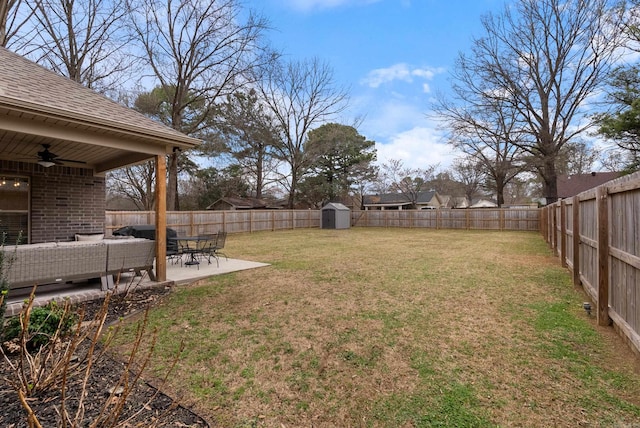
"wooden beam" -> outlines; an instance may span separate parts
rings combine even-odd
[[[597,210],[598,244],[598,285],[597,292],[598,296],[597,309],[597,319],[598,325],[605,326],[610,324],[610,318],[608,312],[609,286],[609,247],[608,224],[608,192],[607,187],[603,185],[597,188],[596,192]]]
[[[167,267],[166,252],[166,166],[166,159],[164,154],[156,156],[156,175],[155,179],[156,183],[155,189],[156,189],[155,201],[156,207],[155,214],[156,236],[156,276],[158,281],[166,281],[166,271]]]

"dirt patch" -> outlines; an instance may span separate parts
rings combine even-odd
[[[180,403],[178,398],[159,390],[154,383],[140,381],[126,400],[120,420],[128,420],[128,426],[148,426],[155,421],[159,426],[180,427],[209,427],[208,422]],[[118,381],[125,368],[122,356],[107,354],[95,362],[90,374],[87,391],[88,398],[84,400],[84,418],[81,426],[88,426],[98,415],[106,404],[108,408],[115,405],[115,401],[108,403],[110,390]],[[168,288],[149,288],[114,296],[109,306],[106,324],[111,324],[138,313],[155,304],[172,290]],[[2,381],[0,385],[0,427],[28,427],[26,412],[9,380],[16,376],[6,362],[0,365],[0,377]],[[61,388],[53,387],[27,400],[42,426],[49,427],[58,426],[61,397]],[[73,413],[82,391],[82,376],[72,376],[67,382],[65,403]],[[102,305],[102,299],[82,304],[86,311],[86,319],[91,319]],[[8,358],[16,365],[18,356],[9,354]]]

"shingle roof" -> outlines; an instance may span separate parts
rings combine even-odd
[[[593,172],[589,174],[561,175],[557,177],[557,190],[559,198],[568,198],[590,189],[597,187],[607,182],[618,178],[621,174],[618,172]]]
[[[266,200],[258,198],[251,198],[229,197],[224,197],[219,199],[207,207],[206,209],[212,209],[220,202],[224,202],[238,209],[253,209],[268,208],[270,204]]]
[[[385,193],[387,194],[373,195],[365,195],[363,199],[363,205],[408,205],[413,203],[408,195],[401,193]],[[422,192],[417,192],[416,203],[421,204],[427,203],[432,200],[436,193],[435,191],[426,191]]]
[[[63,119],[68,119],[125,131],[174,140],[189,145],[196,145],[199,141],[151,119],[133,110],[115,102],[67,78],[63,77],[0,46],[0,105],[53,115]]]

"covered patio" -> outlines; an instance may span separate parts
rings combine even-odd
[[[57,243],[76,240],[78,235],[105,233],[106,173],[111,170],[151,160],[155,166],[155,183],[154,196],[156,203],[155,277],[160,284],[167,280],[166,242],[166,155],[176,150],[184,150],[196,147],[200,142],[117,103],[66,78],[60,76],[18,55],[0,47],[0,230],[7,238],[6,245],[14,245],[19,237],[21,244]]]
[[[198,267],[187,267],[177,263],[168,263],[167,268],[167,279],[163,281],[152,281],[145,273],[141,276],[136,276],[125,274],[120,278],[113,292],[118,293],[153,287],[172,287],[177,285],[190,284],[213,276],[268,266],[268,264],[242,260],[221,258],[219,266],[215,263],[203,263]],[[103,291],[99,282],[85,282],[70,284],[59,284],[45,285],[38,288],[38,292],[34,303],[36,306],[43,305],[52,300],[70,299],[72,303],[79,303],[103,297],[108,291]],[[31,288],[25,287],[9,295],[6,313],[7,316],[17,315],[22,308],[24,300],[29,296]]]

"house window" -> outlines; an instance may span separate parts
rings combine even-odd
[[[5,175],[0,177],[0,239],[4,238],[5,245],[13,245],[17,243],[28,243],[29,235],[29,187],[29,179],[25,177]]]

